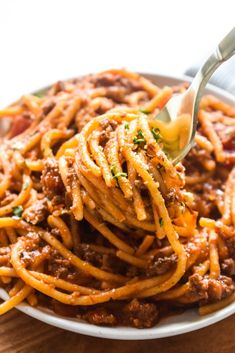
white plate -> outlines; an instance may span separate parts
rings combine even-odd
[[[42,308],[35,308],[31,307],[27,304],[23,303],[16,308],[26,314],[48,324],[70,331],[92,336],[113,339],[136,340],[142,340],[167,337],[181,334],[199,329],[208,326],[221,320],[235,313],[235,303],[233,303],[223,309],[209,315],[200,317],[196,310],[187,310],[182,314],[173,316],[162,320],[155,327],[147,329],[138,329],[127,327],[114,327],[114,328],[95,326],[74,318],[68,318],[57,315],[49,310]],[[180,78],[172,77],[161,75],[154,75],[147,74],[144,75],[156,82],[159,86],[170,85],[174,85],[191,79],[184,76]],[[209,84],[206,92],[214,95],[226,102],[231,104],[235,104],[235,97],[228,93]],[[5,300],[9,297],[4,290],[0,289],[0,297]]]

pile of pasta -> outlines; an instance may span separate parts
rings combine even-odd
[[[24,96],[16,103],[0,112],[3,125],[8,124],[7,131],[3,133],[0,144],[0,283],[10,298],[0,304],[0,315],[5,313],[25,300],[32,306],[45,305],[62,314],[77,316],[92,323],[104,325],[116,325],[123,324],[138,327],[152,327],[166,311],[194,306],[199,307],[199,314],[207,314],[225,306],[234,301],[235,249],[235,108],[228,105],[211,96],[207,96],[202,99],[195,145],[183,163],[173,164],[164,150],[164,142],[155,117],[172,95],[185,90],[186,85],[160,88],[144,77],[124,70],[110,70],[100,73],[73,80],[57,83],[45,92]]]

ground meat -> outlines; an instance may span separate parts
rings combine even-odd
[[[50,259],[48,263],[48,272],[53,275],[57,278],[66,278],[69,274],[71,272],[70,269],[70,264],[69,260],[66,259],[58,256],[55,256]]]
[[[29,116],[25,114],[25,115],[20,116],[15,118],[12,123],[11,128],[9,132],[9,138],[12,138],[18,135],[24,131],[30,126],[32,121],[29,117]]]
[[[116,326],[117,324],[117,320],[115,316],[111,313],[109,313],[106,309],[102,308],[98,308],[98,309],[91,310],[89,311],[81,317],[90,323],[95,325]]]
[[[102,130],[101,134],[100,135],[100,143],[103,147],[108,142],[106,141],[110,141],[107,145],[108,148],[109,143],[111,143],[111,137],[113,132],[116,128],[117,127],[117,123],[116,122],[111,120],[112,121],[105,120],[100,123]]]
[[[54,108],[56,103],[53,101],[48,101],[50,102],[46,102],[42,107],[43,114],[45,115],[49,114],[52,109]]]
[[[39,223],[45,219],[47,214],[47,207],[46,200],[45,198],[41,200],[38,200],[34,203],[30,207],[26,208],[22,215],[22,218],[26,220],[28,222],[34,225],[38,224]]]
[[[104,74],[97,76],[93,78],[92,79],[96,87],[124,87],[129,90],[128,91],[129,93],[141,90],[143,89],[141,85],[138,81],[130,79],[123,77],[120,75],[115,75],[108,73],[104,73]]]
[[[60,203],[62,194],[64,190],[64,186],[61,178],[59,172],[58,164],[56,160],[52,158],[48,158],[44,163],[44,167],[41,178],[43,189],[44,194],[52,201],[55,203]]]
[[[226,259],[222,262],[221,267],[224,274],[230,276],[234,276],[235,274],[235,260],[231,258],[227,258],[229,259]]]
[[[91,249],[92,248],[88,245],[90,244],[78,244],[75,251],[76,255],[83,260],[88,262],[96,266],[100,267],[102,263],[102,255],[98,253]]]
[[[235,289],[234,283],[231,278],[225,276],[221,276],[217,279],[213,279],[208,277],[203,277],[197,274],[193,274],[195,275],[190,276],[189,280],[190,286],[190,293],[187,295],[192,298],[192,301],[201,300],[205,302],[212,302],[220,300],[231,295]]]
[[[174,254],[170,255],[172,256],[166,257],[168,256],[163,257],[159,257],[155,260],[153,262],[147,269],[146,271],[146,275],[150,277],[158,275],[161,275],[165,273],[174,267],[177,261],[177,256]]]
[[[138,328],[149,328],[153,326],[158,322],[159,318],[159,312],[157,308],[156,304],[150,303],[146,303],[142,302],[137,299],[134,299],[124,307],[123,312],[125,316],[126,323],[131,326]]]

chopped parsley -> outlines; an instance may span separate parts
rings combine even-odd
[[[129,124],[127,123],[125,123],[124,127],[125,129],[129,129]]]
[[[16,217],[14,218],[21,218],[23,211],[23,207],[20,205],[18,206],[13,207],[12,211],[14,216]]]
[[[39,98],[43,98],[44,96],[43,92],[37,92],[33,94],[35,96]]]
[[[123,172],[116,172],[116,165],[112,165],[110,169],[113,176],[113,178],[118,179],[120,177],[127,177],[127,173]]]
[[[147,115],[151,113],[150,112],[143,108],[141,108],[138,110],[142,113]]]
[[[159,221],[160,227],[163,227],[164,222],[162,218],[160,218]]]
[[[138,135],[133,138],[133,143],[135,144],[139,144],[143,143],[144,144],[146,143],[142,130],[138,130],[137,134]]]
[[[161,140],[161,136],[160,131],[158,128],[152,128],[151,131],[154,138],[156,142],[160,142],[158,141]]]

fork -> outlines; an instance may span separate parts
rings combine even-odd
[[[175,95],[171,98],[165,106],[154,119],[160,131],[164,144],[164,149],[173,162],[175,164],[182,160],[193,147],[197,124],[197,115],[202,92],[208,81],[214,72],[222,63],[226,61],[235,54],[235,26],[224,38],[218,45],[212,54],[200,68],[187,90],[183,93]]]

